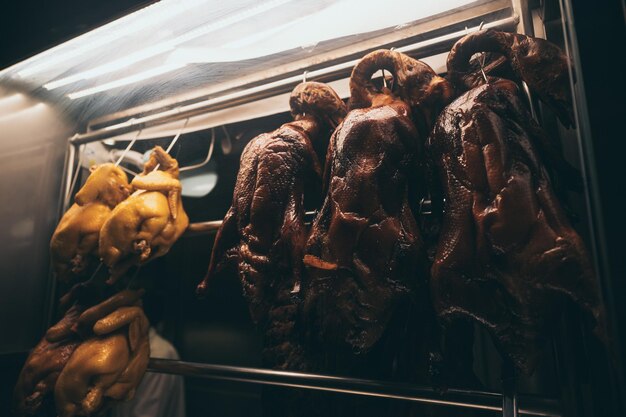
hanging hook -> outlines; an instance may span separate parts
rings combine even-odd
[[[305,83],[307,82],[307,75],[308,71],[306,69],[303,73],[302,78],[302,82]]]
[[[200,163],[180,168],[180,172],[194,169],[199,168],[204,166],[211,160],[214,149],[214,146],[216,137],[215,128],[211,128],[211,140],[209,150],[207,156],[204,161]]]
[[[168,154],[176,143],[181,135],[183,131],[186,127],[190,119],[189,117],[188,117],[183,125],[172,140],[170,144],[165,151]],[[153,170],[151,172],[157,171],[160,166],[160,164],[157,164]]]
[[[128,145],[122,153],[118,159],[115,164],[116,168],[118,166],[137,140],[140,135],[143,129],[139,129],[136,136],[132,139]]]
[[[486,57],[484,52],[480,53],[479,54],[478,60],[479,64],[481,73],[485,81],[485,83],[489,83],[488,79],[484,71],[484,69],[485,61]],[[477,30],[478,31],[482,30],[485,21],[481,21]],[[465,34],[469,36],[469,30],[467,26],[465,26]]]

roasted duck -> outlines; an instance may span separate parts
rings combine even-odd
[[[508,80],[492,80],[487,84],[474,88],[450,104],[440,116],[429,140],[428,148],[434,160],[443,190],[444,214],[439,244],[432,269],[431,287],[435,308],[445,323],[457,318],[473,319],[488,327],[502,352],[521,370],[528,373],[534,368],[549,325],[558,310],[558,298],[568,298],[577,304],[594,319],[598,333],[604,335],[604,321],[599,292],[588,256],[581,239],[569,223],[553,191],[537,147],[547,139],[521,101],[517,85]]]
[[[122,307],[136,305],[143,292],[126,290],[118,293],[106,300],[101,302],[99,294],[91,288],[80,285],[72,294],[73,300],[68,300],[72,305],[59,322],[48,330],[40,342],[29,355],[19,376],[14,392],[14,412],[18,416],[48,415],[53,407],[53,397],[58,378],[77,348],[87,338],[93,336],[93,325],[100,320]]]
[[[135,191],[129,198],[115,208],[102,227],[99,243],[100,254],[104,263],[110,268],[111,273],[110,284],[118,280],[131,266],[144,264],[167,253],[176,240],[182,235],[190,222],[182,206],[178,164],[176,160],[168,155],[161,147],[156,146],[144,168],[144,172],[134,178],[131,185]]]
[[[64,282],[68,282],[84,273],[90,264],[99,259],[98,252],[98,244],[100,232],[102,226],[111,213],[114,207],[129,196],[130,188],[126,174],[118,167],[108,163],[91,167],[91,173],[84,185],[75,196],[75,202],[61,219],[51,239],[50,248],[52,266],[58,278]]]
[[[236,266],[253,322],[266,330],[266,365],[277,368],[301,369],[296,348],[286,343],[294,333],[294,324],[297,308],[293,299],[299,295],[303,251],[307,233],[304,222],[303,192],[306,182],[320,182],[321,169],[315,147],[324,148],[332,131],[345,115],[345,105],[332,89],[322,83],[308,82],[297,86],[290,96],[290,106],[294,120],[269,133],[260,135],[253,139],[243,151],[232,203],[217,234],[207,275],[198,287],[198,293],[203,294],[217,275],[227,270],[228,265]]]
[[[309,275],[303,290],[305,294],[304,313],[307,320],[307,330],[314,339],[336,350],[345,350],[365,354],[373,348],[389,327],[393,317],[407,311],[412,315],[419,316],[432,328],[427,291],[428,264],[412,208],[410,193],[419,187],[418,153],[425,136],[420,136],[420,131],[428,131],[439,109],[445,105],[452,93],[447,82],[426,65],[397,52],[380,50],[367,55],[354,68],[350,81],[352,109],[332,136],[327,155],[325,185],[327,192],[322,208],[313,223],[304,258]],[[378,92],[369,78],[381,68],[390,71],[394,78],[394,92],[387,89]],[[419,132],[413,120],[418,120]]]

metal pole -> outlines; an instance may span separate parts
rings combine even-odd
[[[147,369],[152,372],[173,374],[217,380],[269,385],[340,393],[403,400],[470,409],[478,409],[502,412],[502,395],[497,393],[467,390],[449,389],[443,394],[429,387],[422,387],[412,384],[387,382],[334,376],[231,366],[204,364],[152,358]],[[523,398],[524,405],[520,410],[521,415],[561,417],[558,404],[554,399],[528,396]]]

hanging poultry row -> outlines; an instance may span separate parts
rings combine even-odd
[[[573,125],[569,80],[569,61],[561,50],[543,39],[483,29],[456,42],[449,55],[447,77],[439,77],[428,65],[395,51],[381,50],[368,54],[355,66],[350,79],[349,110],[330,137],[302,137],[310,142],[329,141],[321,180],[324,199],[309,230],[305,233],[302,181],[312,176],[319,178],[318,167],[293,146],[288,124],[274,132],[254,139],[244,152],[231,207],[217,235],[207,275],[197,288],[200,295],[209,290],[211,281],[221,274],[240,277],[254,322],[266,331],[265,365],[280,369],[305,370],[383,378],[406,372],[441,387],[453,379],[470,385],[477,380],[472,371],[472,332],[458,332],[457,321],[474,321],[487,328],[502,356],[524,374],[530,374],[563,306],[561,299],[568,299],[581,307],[600,340],[606,340],[606,327],[599,290],[584,243],[572,226],[551,184],[557,178],[565,186],[577,184],[575,170],[556,152],[556,146],[531,116],[520,90],[522,82],[558,115],[565,126]],[[429,197],[440,232],[433,236],[420,229],[420,203]],[[309,83],[298,86],[292,95],[292,105],[305,89],[320,91],[319,96],[328,97],[328,86]],[[292,106],[293,117],[324,118],[314,105],[306,110]],[[390,87],[375,85],[371,78],[379,69],[391,72]],[[340,102],[325,115],[336,122]]]
[[[607,339],[600,294],[584,244],[569,221],[552,185],[556,177],[571,176],[572,169],[559,155],[553,142],[533,119],[519,90],[522,81],[570,127],[573,123],[569,92],[569,60],[554,44],[527,36],[484,30],[466,36],[455,44],[449,55],[447,77],[440,77],[426,64],[395,51],[379,50],[366,55],[355,67],[350,78],[350,99],[347,106],[327,84],[305,81],[294,89],[289,100],[293,121],[253,139],[244,149],[231,205],[216,236],[207,274],[196,290],[203,296],[219,276],[239,277],[253,323],[264,333],[263,365],[282,370],[346,374],[370,378],[428,379],[442,390],[452,381],[473,385],[471,332],[456,332],[458,320],[475,321],[488,329],[504,359],[530,374],[559,312],[559,298],[569,298],[585,312],[599,339]],[[182,205],[177,161],[157,146],[141,174],[128,183],[125,173],[111,163],[95,168],[58,226],[51,240],[52,264],[59,280],[75,284],[62,301],[69,309],[29,356],[15,391],[15,408],[21,416],[43,414],[54,402],[59,416],[92,415],[114,402],[130,398],[148,364],[147,323],[140,306],[141,291],[131,276],[136,267],[164,255],[190,224]],[[267,415],[328,415],[314,395],[267,389]],[[317,193],[321,204],[310,227],[304,221],[304,189]],[[422,228],[421,202],[431,199],[436,233]],[[391,73],[381,86],[371,78],[379,69]]]
[[[146,370],[150,353],[148,337],[149,322],[143,311],[141,299],[144,292],[140,283],[127,272],[165,254],[188,226],[188,218],[182,207],[177,161],[159,147],[155,147],[143,171],[129,183],[125,172],[113,163],[94,166],[84,185],[76,194],[74,203],[61,219],[51,239],[50,248],[53,269],[62,285],[72,286],[60,300],[60,310],[65,312],[60,321],[49,329],[27,359],[15,387],[13,409],[17,416],[37,416],[56,415],[64,417],[99,415],[117,402],[131,399]]]

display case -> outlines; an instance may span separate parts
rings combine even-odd
[[[561,195],[593,257],[611,320],[611,280],[602,264],[603,242],[594,197],[594,163],[585,134],[586,112],[575,32],[567,2],[511,0],[447,0],[438,2],[325,0],[296,1],[286,0],[219,2],[203,0],[164,0],[42,53],[0,72],[0,157],[5,167],[0,182],[5,200],[0,218],[7,235],[0,252],[3,275],[0,291],[24,302],[3,303],[2,316],[21,319],[0,321],[0,353],[7,368],[7,385],[15,375],[15,365],[58,317],[59,285],[49,271],[48,242],[60,215],[67,210],[93,164],[115,161],[132,176],[140,172],[150,149],[161,144],[180,163],[183,203],[192,224],[166,256],[146,265],[137,274],[161,309],[159,332],[176,347],[181,360],[152,358],[148,372],[185,376],[186,415],[262,415],[264,394],[269,390],[301,393],[336,415],[458,415],[621,416],[620,361],[586,331],[576,310],[568,305],[537,370],[530,376],[517,375],[500,357],[485,328],[474,326],[474,369],[480,388],[461,383],[435,387],[425,378],[396,369],[384,375],[363,367],[341,374],[311,374],[262,368],[262,336],[252,323],[237,280],[217,282],[204,299],[196,297],[195,288],[206,272],[215,235],[230,205],[242,150],[252,138],[289,121],[289,92],[303,80],[326,82],[345,100],[349,95],[348,79],[355,63],[367,53],[380,48],[391,48],[428,63],[437,73],[445,74],[448,51],[457,40],[481,27],[523,33],[551,40],[568,52],[578,74],[572,76],[577,128],[565,129],[549,109],[525,91],[532,113],[549,135],[559,138],[564,157],[587,177],[583,191]],[[315,205],[308,201],[308,222],[314,216]]]

